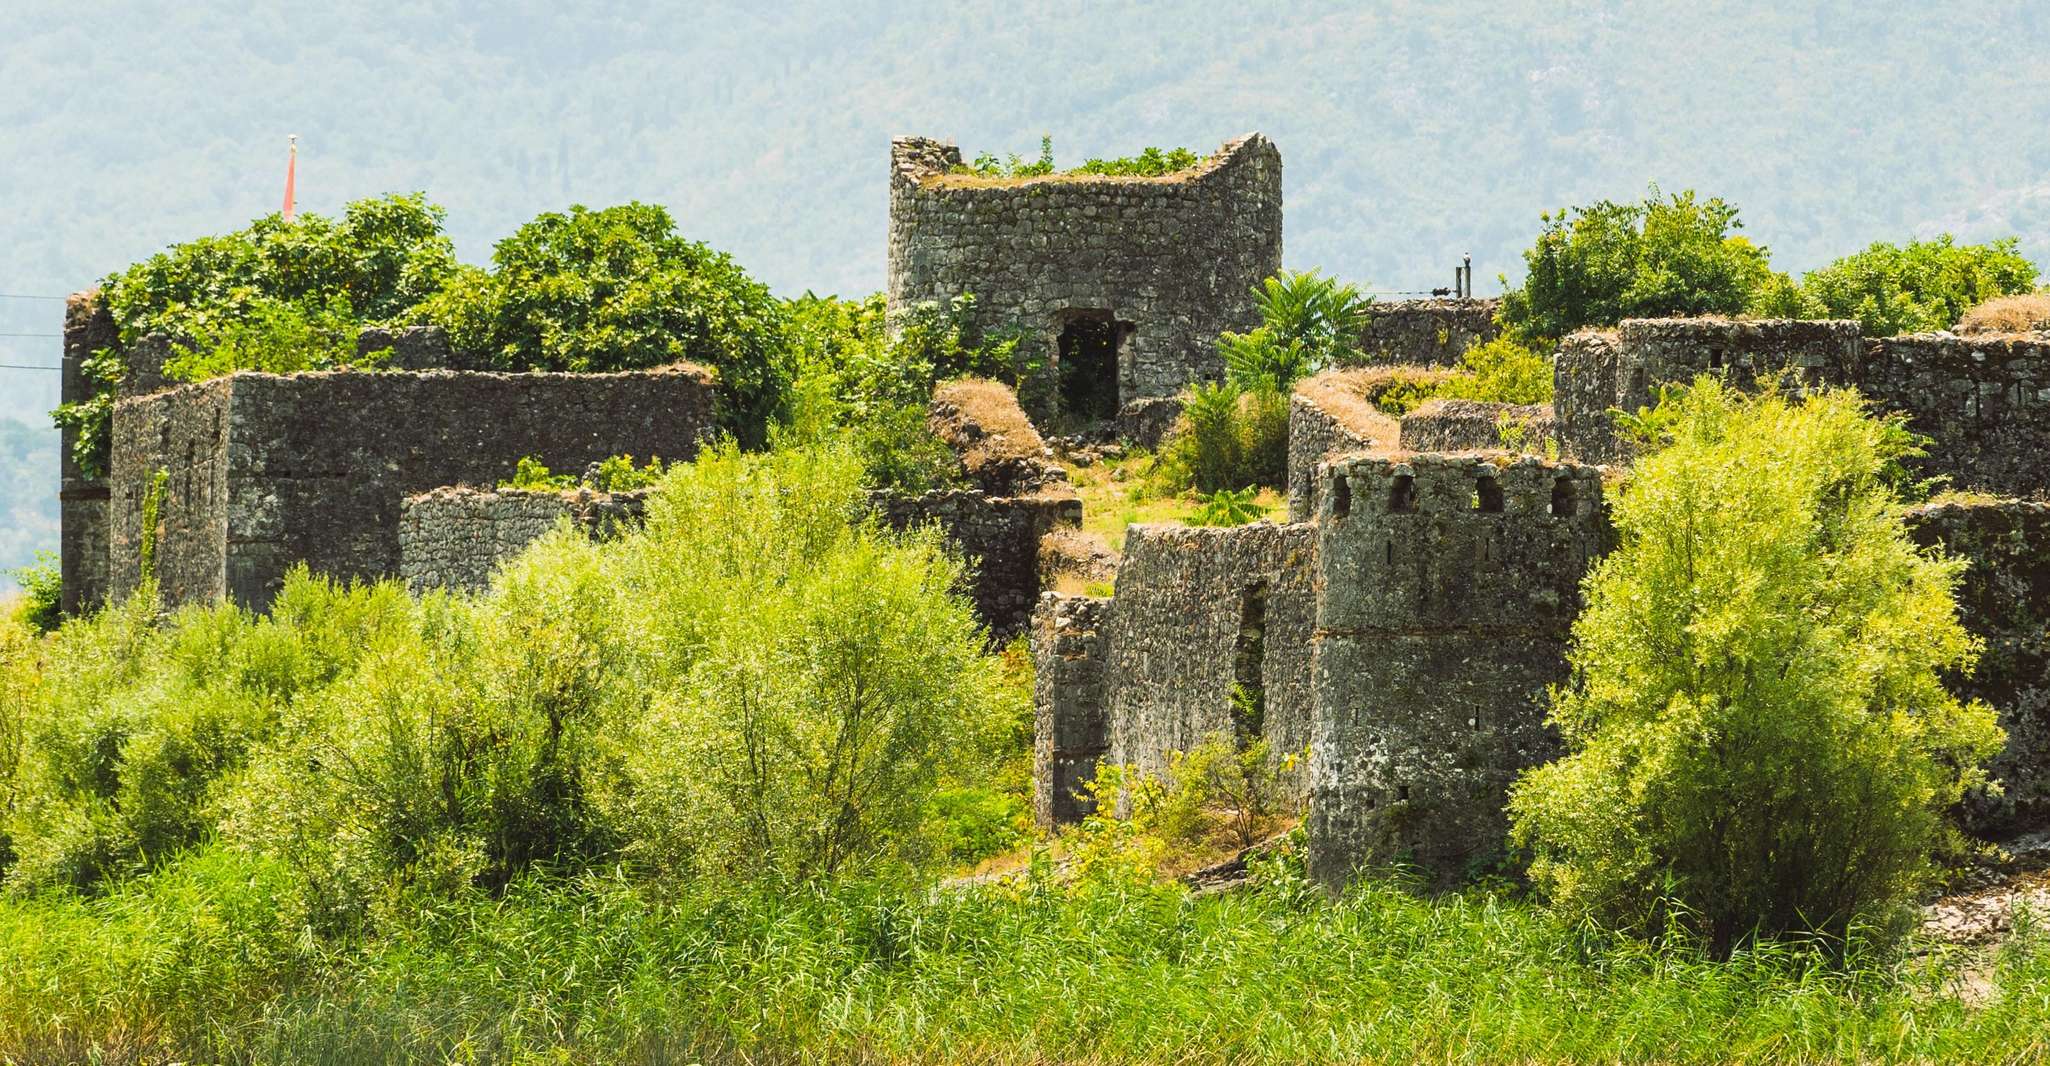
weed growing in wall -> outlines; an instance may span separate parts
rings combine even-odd
[[[1056,167],[1050,136],[1042,136],[1039,156],[1028,162],[1015,153],[1001,159],[993,153],[980,153],[971,162],[957,165],[954,172],[992,179],[1022,179],[1058,174],[1079,174],[1128,177],[1157,177],[1191,169],[1205,158],[1186,148],[1163,149],[1156,147],[1147,147],[1134,156],[1107,159],[1092,158],[1077,166],[1063,170]]]

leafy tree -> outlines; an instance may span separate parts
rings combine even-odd
[[[1804,275],[1799,287],[1781,285],[1763,292],[1754,307],[1759,313],[1808,318],[1858,319],[1866,335],[1879,336],[1948,329],[1958,324],[1967,310],[1989,299],[2032,291],[2038,268],[2018,252],[2015,238],[1974,245],[1957,245],[1949,234],[1930,241],[1911,241],[1902,246],[1881,242]]]
[[[1614,507],[1621,546],[1598,565],[1586,583],[1587,607],[1573,627],[1572,684],[1555,693],[1552,713],[1569,753],[1521,778],[1510,801],[1517,840],[1535,850],[1532,877],[1561,907],[1647,933],[1675,925],[1698,932],[1719,955],[1752,937],[1806,929],[1842,937],[1860,920],[1885,918],[1926,882],[1932,850],[1948,836],[1942,812],[1984,778],[1980,766],[2003,739],[1988,707],[1961,703],[1943,689],[1938,671],[1969,668],[1979,649],[1958,621],[1953,594],[1962,563],[1923,554],[1907,537],[1889,472],[1911,441],[1899,423],[1871,418],[1854,392],[1826,391],[1796,402],[1776,393],[1748,400],[1706,377],[1674,399],[1666,446],[1639,462]]]
[[[419,315],[448,329],[452,346],[485,354],[496,366],[513,370],[601,371],[643,368],[690,360],[718,371],[722,422],[745,442],[760,442],[768,420],[783,402],[789,378],[784,307],[725,254],[679,236],[666,208],[635,202],[596,211],[577,205],[564,213],[544,213],[495,245],[492,270],[464,269],[418,310]]]
[[[10,573],[22,590],[22,598],[16,613],[23,623],[36,632],[46,632],[54,629],[62,622],[61,605],[62,577],[59,557],[55,553],[38,551],[35,564],[14,569]]]
[[[1459,370],[1427,388],[1428,396],[1514,404],[1549,404],[1553,401],[1554,379],[1552,363],[1549,358],[1508,337],[1499,337],[1486,343],[1474,345],[1461,355]]]
[[[1772,278],[1767,250],[1732,232],[1740,226],[1737,208],[1718,198],[1699,199],[1692,190],[1666,197],[1655,187],[1642,203],[1601,202],[1542,216],[1543,227],[1534,246],[1523,253],[1528,268],[1524,284],[1504,295],[1499,319],[1525,340],[1556,340],[1581,327],[1613,324],[1625,318],[1743,312],[1755,291]]]

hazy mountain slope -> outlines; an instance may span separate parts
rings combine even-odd
[[[1472,250],[1485,289],[1516,264],[1541,211],[1601,196],[1635,196],[1652,180],[1731,197],[1782,267],[1805,268],[1873,240],[1951,228],[1972,239],[2017,232],[2037,259],[2050,259],[2050,67],[2035,60],[2050,42],[2050,11],[2026,2],[1941,5],[1718,2],[1269,4],[960,2],[935,10],[858,0],[827,5],[500,3],[412,0],[375,11],[207,0],[80,15],[55,0],[16,0],[0,43],[0,192],[0,293],[59,294],[180,237],[229,228],[278,204],[285,133],[301,133],[300,205],[320,211],[383,190],[424,188],[446,206],[462,253],[481,260],[495,238],[542,209],[639,197],[670,204],[689,233],[727,249],[780,291],[868,291],[882,285],[886,140],[901,131],[956,137],[966,149],[1032,154],[1046,131],[1064,163],[1154,144],[1207,148],[1251,128],[1269,133],[1285,154],[1288,260],[1396,289],[1443,284],[1460,252]],[[0,370],[0,416],[40,417],[53,375]],[[0,300],[0,331],[53,332],[60,305]],[[53,340],[6,338],[0,362],[55,362]]]

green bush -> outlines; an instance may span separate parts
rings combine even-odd
[[[1257,486],[1278,487],[1286,483],[1288,402],[1287,394],[1264,386],[1246,387],[1229,382],[1196,384],[1183,393],[1183,411],[1157,457],[1150,477],[1161,490],[1173,492],[1192,488],[1207,493]]]
[[[530,491],[557,492],[582,486],[599,492],[616,493],[646,489],[660,480],[666,468],[659,458],[652,459],[645,466],[635,467],[632,455],[614,455],[599,462],[595,470],[587,471],[581,479],[577,475],[556,474],[536,457],[528,456],[518,459],[513,477],[499,482],[499,488]]]
[[[108,450],[112,391],[130,372],[127,353],[144,335],[163,334],[175,344],[164,371],[176,380],[194,380],[242,369],[283,371],[341,366],[354,360],[357,331],[364,324],[402,320],[413,305],[437,292],[457,270],[452,244],[442,232],[443,210],[415,193],[362,200],[348,204],[339,220],[308,212],[287,223],[276,213],[259,219],[242,231],[185,242],[102,279],[99,295],[119,330],[117,346],[94,354],[83,367],[97,388],[94,397],[62,406],[53,414],[60,426],[79,429],[74,458],[90,476],[103,472]]]
[[[1643,933],[1675,926],[1698,932],[1719,955],[1754,937],[1811,929],[1841,939],[1859,922],[1888,920],[1928,879],[1931,851],[1946,839],[1942,812],[1983,777],[1979,767],[2003,739],[1987,706],[1961,704],[1943,688],[1938,672],[1970,668],[1978,647],[1958,622],[1953,593],[1962,563],[1926,556],[1909,540],[1889,475],[1910,439],[1898,424],[1870,418],[1853,392],[1745,399],[1706,377],[1675,399],[1665,447],[1639,462],[1613,510],[1621,546],[1599,563],[1585,584],[1588,605],[1573,626],[1571,686],[1555,694],[1552,716],[1569,754],[1522,777],[1511,798],[1516,840],[1535,849],[1532,877],[1567,913],[1593,915]]]
[[[889,337],[888,313],[881,293],[856,301],[808,295],[790,303],[796,375],[781,429],[783,439],[809,441],[844,439],[861,460],[868,484],[913,493],[964,484],[958,456],[927,427],[927,416],[934,386],[940,381],[971,376],[989,377],[1017,387],[1022,402],[1050,395],[1042,368],[1020,359],[1018,334],[983,335],[973,328],[974,297],[964,295],[944,304],[928,302],[896,312],[896,338]]]
[[[1445,398],[1516,404],[1548,404],[1553,401],[1554,389],[1553,365],[1550,358],[1508,337],[1498,338],[1469,348],[1462,354],[1458,372],[1420,390],[1426,398]]]
[[[2037,267],[2017,251],[2017,240],[2010,238],[1980,245],[1957,245],[1948,233],[1932,241],[1911,241],[1902,247],[1882,242],[1804,275],[1799,286],[1783,285],[1764,290],[1753,303],[1756,313],[1783,317],[1857,319],[1868,337],[1951,329],[1971,307],[1993,298],[2030,292],[2036,283]]]
[[[1715,197],[1700,201],[1692,190],[1666,197],[1655,188],[1641,204],[1606,201],[1542,216],[1543,227],[1534,246],[1524,253],[1528,273],[1522,285],[1505,294],[1498,317],[1507,328],[1526,342],[1554,341],[1581,327],[1611,325],[1625,318],[1741,313],[1772,276],[1767,250],[1732,232],[1740,226],[1737,208]]]
[[[10,574],[21,588],[21,599],[15,616],[34,632],[47,632],[61,625],[62,575],[59,557],[50,552],[38,552],[36,563],[13,570]]]
[[[789,378],[784,307],[725,254],[679,236],[667,210],[659,206],[634,202],[594,211],[579,205],[561,213],[543,213],[494,246],[491,271],[464,268],[418,310],[423,319],[445,326],[454,348],[482,353],[496,366],[508,370],[615,371],[691,361],[718,372],[721,423],[749,444],[761,441],[768,419],[782,403]]]

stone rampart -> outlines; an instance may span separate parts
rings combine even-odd
[[[1969,796],[1962,811],[1966,826],[1977,835],[1996,838],[2050,826],[2050,503],[1990,499],[1935,503],[1910,510],[1907,522],[1917,542],[1970,560],[1958,592],[1960,616],[1967,628],[1986,642],[1982,656],[1972,676],[1947,679],[1951,688],[1962,698],[1982,699],[1995,708],[2009,739],[2002,753],[1992,760],[1988,773],[2002,784],[2002,794]]]
[[[1164,769],[1172,751],[1189,751],[1208,738],[1266,739],[1277,762],[1310,744],[1309,662],[1314,616],[1314,527],[1263,523],[1227,528],[1137,525],[1129,528],[1106,627],[1106,697],[1110,718],[1110,758],[1151,773]]]
[[[892,143],[887,290],[890,306],[897,309],[972,293],[979,329],[1023,331],[1025,355],[1047,355],[1064,384],[1094,368],[1058,366],[1064,347],[1104,363],[1100,389],[1115,389],[1110,409],[1143,397],[1170,396],[1192,381],[1221,376],[1223,366],[1214,345],[1221,330],[1247,330],[1259,322],[1251,290],[1282,265],[1281,155],[1267,138],[1254,134],[1235,140],[1192,169],[1158,178],[1052,175],[1024,180],[995,180],[950,172],[963,161],[956,145],[924,138],[902,137]]]
[[[1361,352],[1368,363],[1446,366],[1456,365],[1468,347],[1492,340],[1500,333],[1494,319],[1500,303],[1498,298],[1442,298],[1378,302],[1373,305],[1371,318],[1359,342]]]
[[[1106,673],[1104,630],[1111,602],[1105,598],[1045,593],[1032,618],[1031,641],[1035,664],[1034,815],[1043,830],[1077,822],[1095,810],[1084,790],[1109,746],[1108,716],[1104,696]]]
[[[1417,452],[1451,452],[1477,450],[1505,450],[1543,455],[1554,438],[1555,426],[1550,405],[1520,405],[1464,400],[1435,399],[1427,401],[1401,420],[1399,442],[1401,450]]]
[[[1019,497],[998,497],[973,489],[954,489],[909,496],[878,492],[871,494],[871,504],[885,525],[897,529],[933,525],[968,561],[970,588],[966,590],[993,639],[1001,642],[1025,632],[1042,591],[1039,548],[1041,539],[1055,528],[1080,526],[1081,502],[1070,493]]]
[[[416,593],[436,589],[475,591],[485,588],[494,572],[564,520],[592,539],[606,539],[643,524],[647,492],[604,493],[582,488],[562,491],[493,490],[458,487],[445,487],[406,498],[401,505],[399,532],[399,575]]]
[[[1717,374],[1746,389],[1787,375],[1795,385],[1851,384],[1860,358],[1861,334],[1855,321],[1752,320],[1705,317],[1625,320],[1613,331],[1584,331],[1564,339],[1555,362],[1555,414],[1563,453],[1583,462],[1627,463],[1631,450],[1617,436],[1608,411],[1614,409],[1633,412],[1653,404],[1660,385],[1689,383],[1702,374]]]
[[[245,372],[121,401],[115,407],[109,526],[110,592],[119,597],[135,587],[142,574],[145,504],[158,516],[150,553],[167,602],[175,604],[230,599],[257,609],[266,608],[288,568],[302,561],[317,572],[353,579],[397,576],[401,501],[445,484],[494,484],[527,455],[557,469],[578,469],[619,453],[688,461],[713,427],[711,375],[695,366],[612,374],[516,374],[441,372],[316,372],[281,376]]]
[[[2050,487],[2043,456],[2050,451],[2050,337],[2039,335],[1978,335],[1926,334],[1872,340],[1866,344],[1854,384],[1881,408],[1908,415],[1908,428],[1931,439],[1918,466],[1931,475],[1948,475],[1956,487],[2004,495],[2041,497]]]
[[[1314,645],[1310,871],[1327,885],[1340,885],[1363,863],[1406,860],[1447,876],[1500,852],[1506,829],[1502,806],[1515,774],[1556,754],[1556,739],[1544,723],[1544,690],[1566,677],[1565,640],[1579,605],[1579,582],[1611,539],[1599,469],[1525,456],[1347,456],[1324,465],[1317,529],[1317,638]]]

